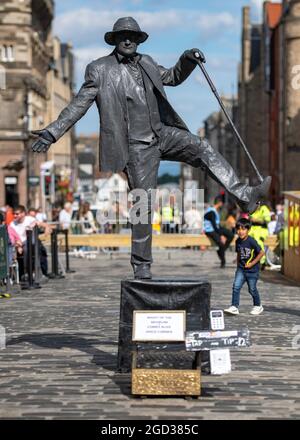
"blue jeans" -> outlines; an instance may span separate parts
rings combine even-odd
[[[240,293],[241,289],[245,282],[247,282],[249,292],[253,299],[253,306],[259,306],[261,305],[259,293],[256,286],[259,276],[259,272],[249,272],[240,268],[237,268],[233,285],[232,296],[232,305],[238,308],[240,300]]]

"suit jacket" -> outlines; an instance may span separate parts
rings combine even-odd
[[[114,52],[109,55],[98,59],[90,63],[86,69],[85,80],[78,93],[71,102],[60,114],[57,120],[45,127],[53,136],[57,140],[79,120],[87,111],[95,100],[99,113],[101,127],[100,134],[100,170],[105,171],[119,172],[124,170],[128,160],[128,114],[126,96],[119,63]],[[161,119],[163,124],[177,127],[184,130],[188,130],[186,125],[168,102],[163,86],[176,86],[183,82],[195,68],[195,64],[190,61],[183,54],[175,66],[169,69],[157,65],[149,55],[140,55],[140,64],[156,88]]]

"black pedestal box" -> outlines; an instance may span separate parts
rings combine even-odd
[[[210,323],[209,318],[210,306],[211,286],[209,282],[205,280],[197,278],[155,278],[151,280],[123,280],[121,283],[121,295],[120,312],[119,335],[118,366],[118,370],[123,373],[131,371],[131,354],[134,347],[132,339],[133,310],[186,310],[186,331],[210,329]],[[177,345],[182,350],[186,349],[183,342]]]

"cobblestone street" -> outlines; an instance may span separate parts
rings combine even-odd
[[[116,373],[120,286],[120,281],[131,273],[128,254],[110,256],[101,254],[95,260],[71,259],[71,266],[77,271],[62,280],[51,280],[39,290],[23,291],[13,295],[12,299],[0,301],[0,323],[6,330],[6,349],[0,351],[0,418],[53,419],[100,419],[104,420],[137,419],[257,419],[300,418],[300,345],[296,333],[300,328],[300,288],[288,282],[278,274],[264,271],[259,283],[259,287],[265,311],[261,316],[254,317],[249,314],[251,307],[250,297],[245,287],[242,293],[240,315],[236,317],[226,317],[226,329],[236,329],[247,325],[251,331],[252,345],[249,349],[231,349],[232,373],[221,376],[202,375],[202,395],[199,399],[169,398],[133,398],[130,394],[130,376]],[[230,305],[235,253],[227,253],[228,267],[220,271],[215,252],[183,251],[172,252],[170,261],[166,251],[155,252],[153,270],[154,276],[198,276],[212,283],[212,308],[223,308]]]

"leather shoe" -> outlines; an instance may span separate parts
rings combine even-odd
[[[150,279],[152,278],[151,269],[151,265],[149,264],[142,264],[138,265],[133,265],[134,274],[134,278],[137,279]]]
[[[240,204],[241,209],[246,212],[250,214],[254,213],[258,207],[261,201],[266,200],[267,200],[270,187],[272,179],[271,176],[268,176],[258,185],[252,188],[249,202]]]

